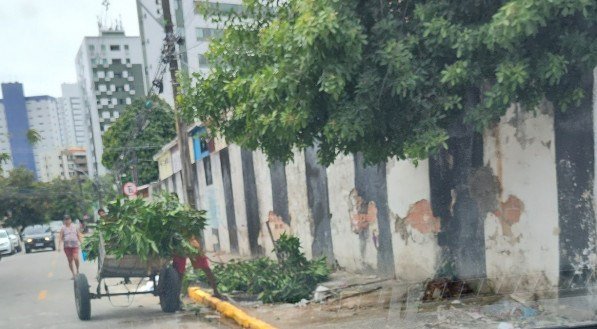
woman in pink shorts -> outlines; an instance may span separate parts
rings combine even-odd
[[[79,273],[79,248],[81,241],[81,233],[76,225],[72,224],[72,218],[68,215],[64,215],[64,224],[60,230],[59,239],[59,245],[57,250],[60,251],[62,243],[64,246],[64,251],[66,255],[70,270],[72,274],[72,278],[74,279],[75,275]]]

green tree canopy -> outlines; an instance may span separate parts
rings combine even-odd
[[[158,170],[152,156],[165,144],[176,137],[174,115],[168,104],[154,97],[151,109],[145,108],[147,99],[140,99],[127,106],[123,114],[103,135],[104,152],[102,158],[102,163],[106,168],[122,173],[130,173],[129,167],[136,163],[138,172],[139,183],[148,183],[158,179]]]
[[[501,117],[512,102],[517,102],[530,110],[544,100],[552,101],[558,109],[564,110],[579,103],[588,94],[583,85],[597,63],[597,3],[593,0],[436,0],[432,1],[298,0],[244,0],[245,13],[228,16],[202,10],[228,25],[222,39],[212,41],[208,57],[212,64],[211,75],[195,75],[193,83],[186,86],[187,92],[179,100],[188,119],[207,122],[212,133],[224,135],[228,141],[252,149],[261,148],[271,159],[286,160],[291,159],[293,147],[304,148],[318,143],[320,161],[330,164],[338,154],[362,152],[368,162],[379,162],[391,157],[421,159],[443,146],[456,125],[467,124],[481,130]]]

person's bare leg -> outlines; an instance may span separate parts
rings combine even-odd
[[[202,269],[206,275],[208,282],[213,290],[213,295],[218,298],[221,298],[222,296],[219,292],[217,288],[217,284],[216,279],[213,273],[209,267]]]
[[[72,274],[72,278],[74,279],[75,275],[75,271],[73,261],[72,259],[67,259],[68,261],[69,267]]]
[[[75,256],[74,261],[76,268],[76,274],[79,274],[79,268],[80,262],[78,257],[76,257]]]

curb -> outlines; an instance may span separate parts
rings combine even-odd
[[[224,316],[235,320],[238,324],[244,328],[255,329],[275,329],[277,328],[249,315],[235,306],[212,296],[198,288],[192,287],[187,290],[190,298],[197,302],[204,304],[216,310]]]

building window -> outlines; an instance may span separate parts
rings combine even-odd
[[[122,78],[122,73],[120,73],[116,72],[115,74],[114,72],[114,77],[117,78]]]
[[[129,49],[129,45],[124,45],[124,48],[127,52]]]
[[[120,46],[118,45],[110,45],[110,50],[113,51],[118,51],[120,50]]]
[[[94,52],[95,50],[95,46],[93,45],[89,45],[88,48],[90,52]]]
[[[106,119],[110,118],[110,113],[108,112],[102,112],[102,118]]]
[[[107,86],[103,84],[101,84],[98,86],[98,90],[101,92],[106,92],[107,90]]]
[[[124,87],[122,86],[116,86],[116,90],[114,91],[119,92],[124,92]]]
[[[223,35],[223,31],[219,29],[209,28],[196,28],[196,37],[197,41],[203,41],[208,40],[214,38],[218,38],[222,36]]]
[[[111,79],[112,78],[114,78],[114,72],[112,71],[108,71],[107,73],[107,77]]]
[[[102,60],[103,65],[104,64],[108,64],[108,60],[105,58],[103,59]]]
[[[101,45],[101,50],[104,51],[106,50],[106,45],[101,44],[103,45]]]
[[[114,119],[115,118],[119,118],[119,111],[114,111],[113,114]]]
[[[131,98],[127,97],[126,100],[126,104],[129,105],[132,103],[131,100]]]
[[[209,68],[209,64],[207,60],[207,59],[204,54],[200,54],[198,55],[199,61],[199,67],[202,68]]]
[[[122,60],[120,59],[112,59],[112,64],[122,64]]]
[[[129,91],[130,89],[130,85],[129,84],[125,84],[124,87],[124,91]]]
[[[127,78],[128,76],[128,70],[127,72],[126,70],[122,72],[122,76],[123,78]]]
[[[130,64],[131,62],[130,58],[126,58],[126,64]]]
[[[103,71],[98,71],[97,73],[97,77],[99,78],[103,78],[101,79],[105,78],[105,72]]]

